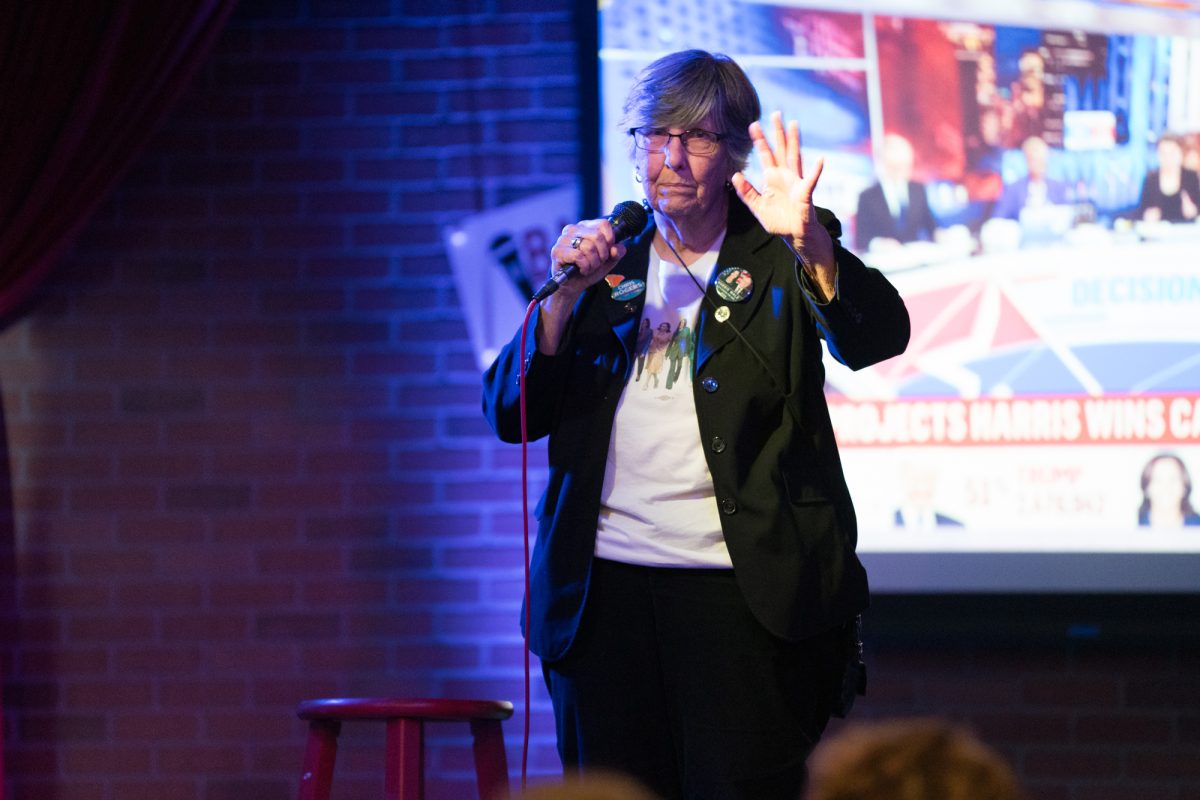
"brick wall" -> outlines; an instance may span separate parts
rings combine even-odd
[[[0,525],[4,587],[3,668],[8,782],[13,798],[275,800],[295,795],[304,732],[292,709],[304,697],[371,694],[497,697],[517,701],[518,713],[505,727],[515,776],[521,739],[522,649],[516,624],[521,590],[519,459],[515,449],[493,442],[479,414],[478,376],[441,241],[443,224],[572,180],[577,170],[575,48],[570,3],[509,0],[396,3],[388,0],[244,0],[206,69],[30,310],[0,331],[0,386],[12,513]],[[859,714],[944,713],[971,722],[1012,756],[1038,798],[1200,798],[1200,721],[1196,650],[1169,637],[1130,648],[1086,648],[1054,641],[1031,646],[931,641],[912,628],[873,646],[873,690]],[[339,798],[379,796],[381,736],[368,726],[347,726],[338,782]],[[444,725],[433,730],[429,777],[435,798],[469,797],[469,742]],[[547,704],[535,677],[531,772],[551,775],[557,765]]]

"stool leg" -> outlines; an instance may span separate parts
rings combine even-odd
[[[299,793],[299,800],[329,800],[333,773],[337,749],[337,738],[340,731],[341,723],[335,720],[312,719],[310,723],[302,770]]]
[[[424,757],[423,724],[422,720],[401,718],[387,720],[385,775],[385,800],[424,800]]]
[[[470,724],[474,741],[473,747],[478,789],[481,800],[509,800],[509,777],[501,724],[500,720],[472,720]]]

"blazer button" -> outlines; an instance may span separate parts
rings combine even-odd
[[[733,498],[725,498],[721,500],[721,508],[722,512],[728,515],[734,514],[737,510],[737,504]]]
[[[726,443],[721,437],[717,436],[712,439],[711,448],[714,453],[722,453],[726,448]]]
[[[702,387],[706,392],[711,393],[716,392],[719,387],[718,380],[710,376],[702,379],[701,384]]]

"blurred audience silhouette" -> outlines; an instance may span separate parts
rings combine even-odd
[[[1024,794],[1011,768],[1003,758],[964,727],[937,718],[913,718],[849,725],[820,744],[810,759],[810,781],[804,800],[1023,800]]]
[[[573,775],[568,775],[560,782],[543,784],[528,787],[525,792],[518,794],[516,800],[662,800],[635,779],[618,772],[593,770]]]

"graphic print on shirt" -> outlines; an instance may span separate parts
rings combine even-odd
[[[689,272],[652,256],[646,283],[647,296],[635,346],[635,366],[633,379],[629,387],[650,393],[658,400],[666,401],[683,393],[677,387],[684,386],[690,401],[690,381],[696,346],[694,320],[698,312],[703,290]],[[716,261],[716,251],[706,255],[698,265],[703,276]]]
[[[690,383],[691,373],[690,369],[695,351],[695,335],[686,318],[674,309],[659,309],[648,307],[640,325],[636,346],[636,358],[635,383],[640,383],[643,391],[661,388],[668,391],[681,384]]]

